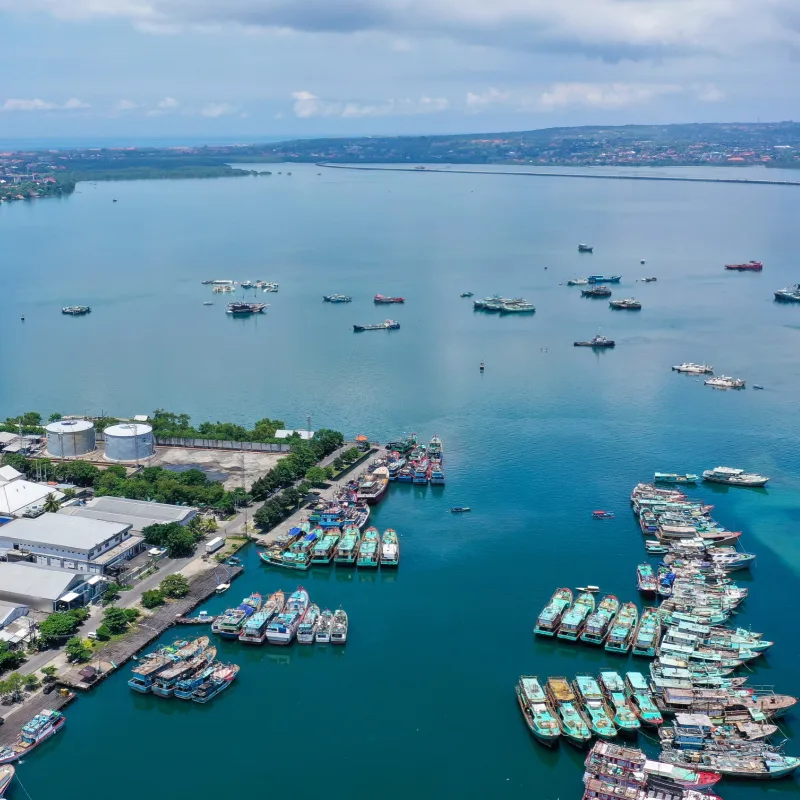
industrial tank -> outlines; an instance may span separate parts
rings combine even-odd
[[[83,456],[95,450],[96,444],[95,428],[91,421],[80,419],[75,420],[62,420],[46,425],[47,450],[48,454],[57,458],[67,458]]]
[[[110,461],[133,462],[143,460],[152,457],[155,451],[155,442],[151,426],[143,423],[125,423],[111,426],[104,430],[105,446],[105,457]]]

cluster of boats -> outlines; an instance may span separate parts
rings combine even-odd
[[[151,693],[160,697],[175,697],[203,704],[207,703],[230,686],[238,674],[240,667],[234,664],[216,663],[217,649],[210,645],[209,637],[203,636],[191,641],[183,640],[161,648],[137,660],[128,683],[130,688],[140,693]]]
[[[721,800],[709,791],[722,777],[717,773],[675,765],[649,759],[641,749],[601,741],[596,743],[587,756],[585,764],[583,800]]]
[[[332,563],[356,566],[360,568],[398,567],[400,558],[399,539],[396,530],[389,528],[381,536],[375,527],[370,527],[363,531],[355,524],[343,527],[325,527],[321,525],[311,528],[311,523],[304,523],[299,527],[295,527],[258,555],[265,564],[293,569],[306,570],[315,565],[326,565]]]
[[[473,301],[473,309],[482,311],[493,312],[498,312],[502,314],[525,313],[533,313],[537,310],[534,305],[524,298],[504,298],[499,295],[495,295],[479,300]]]
[[[19,736],[15,742],[8,746],[0,747],[0,765],[7,765],[23,757],[44,741],[59,732],[65,724],[66,720],[64,716],[60,711],[45,709],[36,715],[23,726]],[[14,771],[12,767],[0,767],[0,798],[3,794],[3,791],[8,785],[13,777]]]
[[[719,389],[743,389],[746,385],[746,380],[721,375],[712,377],[704,380],[704,384]],[[698,375],[713,375],[714,370],[713,366],[702,364],[696,364],[692,362],[685,362],[679,365],[673,365],[672,370],[680,373]]]
[[[67,306],[62,308],[62,314],[70,315],[75,316],[80,316],[85,315],[91,312],[91,307],[87,306]]]
[[[445,475],[443,467],[443,444],[441,439],[435,435],[427,446],[418,442],[417,434],[412,434],[399,440],[387,443],[386,447],[389,452],[385,462],[389,480],[420,485],[445,485]]]
[[[289,645],[295,640],[302,644],[318,643],[346,644],[349,624],[346,612],[340,608],[335,613],[311,603],[308,592],[301,586],[287,597],[283,591],[276,591],[265,600],[259,593],[250,594],[239,606],[227,610],[213,621],[212,632],[225,639],[237,639],[241,642],[260,645],[266,642],[277,645]]]
[[[279,284],[275,282],[260,280],[255,281],[245,280],[238,285],[243,289],[260,289],[265,292],[278,292],[279,288]],[[202,280],[201,285],[211,285],[214,292],[230,292],[234,291],[237,284],[236,281],[225,279]]]

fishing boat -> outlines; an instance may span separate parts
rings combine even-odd
[[[460,295],[461,298],[469,298],[473,297],[474,292],[462,292]]]
[[[414,468],[410,465],[406,465],[400,469],[397,475],[398,482],[412,483],[414,475]]]
[[[173,664],[172,660],[166,655],[161,654],[155,655],[138,660],[132,670],[132,676],[128,681],[128,687],[140,693],[149,693],[157,676],[161,671],[165,670]]]
[[[611,296],[612,292],[606,285],[595,285],[590,288],[581,290],[581,296],[591,298],[603,298]],[[591,278],[589,283],[592,283]]]
[[[573,689],[582,707],[592,733],[603,739],[616,738],[617,730],[612,720],[599,685],[595,678],[589,675],[578,675],[573,683]]]
[[[610,652],[627,653],[630,648],[633,635],[638,619],[638,610],[633,603],[626,603],[621,608],[609,632],[604,645],[605,650]]]
[[[262,313],[266,307],[265,303],[232,302],[227,305],[226,312],[229,314],[236,316],[242,316]]]
[[[215,646],[205,649],[193,658],[185,661],[178,661],[157,675],[151,687],[152,694],[162,697],[172,697],[179,681],[186,679],[201,672],[215,660],[217,652]]]
[[[336,547],[341,537],[341,531],[336,527],[325,532],[322,537],[317,540],[312,548],[311,559],[311,564],[328,564],[333,560]]]
[[[0,749],[0,764],[5,764],[15,761],[28,753],[44,741],[59,732],[65,724],[66,720],[64,716],[60,711],[44,709],[30,720],[23,726],[19,736],[11,745]]]
[[[719,483],[736,486],[755,487],[764,487],[770,478],[754,473],[747,473],[741,469],[720,466],[703,472],[703,479],[710,482]]]
[[[374,304],[402,304],[406,301],[403,297],[385,296],[381,294],[376,294],[374,297]]]
[[[656,705],[645,676],[638,672],[626,672],[625,677],[625,687],[626,695],[641,723],[652,726],[657,726],[663,724],[663,716]]]
[[[248,280],[244,280],[246,281],[242,281],[240,285],[242,289],[248,289],[255,288],[255,284],[252,281]]]
[[[689,473],[682,474],[672,473],[666,473],[656,472],[654,475],[654,483],[673,484],[685,485],[688,484],[695,484],[699,481],[699,477],[697,475]]]
[[[642,278],[642,282],[646,282],[647,283],[652,282],[656,282],[658,277],[652,276],[648,277]]]
[[[308,592],[299,586],[298,589],[290,595],[282,612],[273,617],[266,629],[266,638],[269,643],[283,645],[289,644],[294,639],[295,635],[309,604]]]
[[[593,253],[593,246],[588,245],[581,242],[578,246],[578,253]]]
[[[372,331],[379,330],[396,330],[400,328],[399,322],[388,319],[381,323],[361,325],[354,324],[353,327],[354,332]]]
[[[228,609],[212,623],[212,632],[224,638],[234,639],[238,638],[246,620],[261,608],[263,600],[260,594],[254,593],[243,600],[241,604],[233,609]]]
[[[635,734],[639,729],[641,724],[625,692],[625,685],[622,678],[618,673],[611,671],[605,671],[600,673],[599,681],[611,710],[613,714],[613,722],[621,733]]]
[[[661,637],[661,622],[656,608],[644,608],[632,640],[632,652],[633,656],[655,657]]]
[[[573,599],[573,592],[568,588],[559,588],[553,595],[538,617],[534,630],[535,634],[550,636],[554,636],[567,609],[571,606]]]
[[[298,643],[313,643],[315,638],[316,631],[321,615],[320,609],[318,605],[312,604],[305,613],[301,622],[297,630],[297,639]]]
[[[359,568],[377,568],[379,564],[381,544],[379,532],[375,527],[370,527],[365,532],[364,536],[359,545],[356,563]]]
[[[68,306],[62,308],[62,314],[74,316],[80,316],[85,315],[91,312],[91,308],[87,306]]]
[[[346,643],[347,639],[349,623],[347,614],[343,609],[339,608],[334,614],[331,626],[330,641],[333,644],[338,644],[342,645]]]
[[[551,713],[559,722],[562,734],[567,741],[579,747],[587,747],[591,739],[591,732],[587,721],[577,702],[577,699],[567,679],[563,677],[550,677],[546,684],[546,692],[547,704]]]
[[[293,569],[306,570],[311,566],[314,546],[319,541],[320,535],[324,535],[321,527],[317,529],[304,534],[301,538],[297,540],[281,554],[281,566]]]
[[[15,767],[10,764],[0,766],[0,798],[4,797],[7,789],[13,781],[16,772]]]
[[[452,507],[451,509],[451,513],[466,513],[471,511],[471,507]]]
[[[734,271],[761,271],[763,268],[763,263],[759,261],[751,260],[749,262],[736,264],[725,264],[725,270]]]
[[[615,347],[615,340],[609,338],[598,334],[587,341],[574,341],[574,347],[611,348]]]
[[[217,666],[209,677],[199,686],[194,690],[191,697],[192,701],[203,704],[208,702],[230,686],[238,674],[240,667],[234,664],[229,665],[221,665]]]
[[[173,697],[180,699],[188,700],[192,699],[193,692],[209,679],[215,670],[217,665],[209,663],[194,674],[188,676],[178,681],[175,685],[173,693]]]
[[[537,310],[534,305],[523,298],[517,298],[505,301],[500,304],[499,310],[501,314],[522,313],[533,313]]]
[[[667,566],[661,563],[657,570],[657,592],[659,596],[663,598],[670,597],[673,591],[673,584],[677,575]]]
[[[796,302],[800,303],[800,284],[795,284],[795,285],[778,290],[774,292],[775,300],[782,302]]]
[[[338,564],[351,564],[355,563],[361,539],[361,531],[355,526],[348,526],[335,549],[334,562]]]
[[[704,381],[704,385],[711,386],[712,388],[725,389],[744,389],[746,385],[745,381],[741,379],[737,379],[730,376],[717,376]]]
[[[580,641],[592,644],[602,644],[617,613],[621,603],[615,595],[608,595],[602,600],[597,608],[587,619],[586,625],[580,636]]]
[[[431,485],[445,485],[445,475],[441,461],[435,460],[430,461],[429,476],[429,481]]]
[[[712,374],[714,370],[712,366],[704,364],[696,364],[692,362],[685,362],[681,364],[672,366],[672,370],[682,373],[695,374]]]
[[[412,481],[414,484],[423,485],[427,484],[429,479],[428,473],[430,464],[427,458],[424,458],[418,462],[414,470]]]
[[[595,609],[595,599],[593,594],[589,592],[584,592],[579,595],[574,604],[564,615],[557,633],[557,638],[572,641],[576,641],[579,637],[586,623],[587,618]]]
[[[380,562],[381,566],[390,567],[397,567],[399,564],[400,555],[399,540],[396,531],[390,528],[385,531],[382,537],[380,552]]]
[[[634,298],[625,298],[610,301],[609,304],[612,309],[621,310],[641,310],[642,304]]]
[[[727,777],[759,779],[775,779],[785,777],[800,767],[800,758],[788,756],[766,749],[756,752],[722,750],[718,751],[709,751],[663,750],[661,757],[666,762],[715,771]]]
[[[618,283],[621,281],[621,276],[617,275],[605,277],[601,275],[592,275],[587,278],[590,284]]]
[[[331,303],[348,303],[352,301],[352,297],[342,294],[333,294],[331,295],[323,296],[323,301]]]
[[[246,620],[238,638],[241,643],[263,644],[266,639],[266,630],[270,621],[283,610],[285,599],[283,591],[278,591],[269,596],[262,608]]]
[[[601,520],[608,519],[614,519],[615,517],[614,513],[603,510],[596,510],[592,512],[592,518]]]
[[[573,286],[588,285],[589,283],[588,278],[582,277],[580,278],[576,278],[568,280],[567,283],[568,286]]]
[[[647,759],[644,766],[644,773],[648,776],[664,778],[687,790],[699,789],[691,795],[684,794],[682,800],[713,800],[713,796],[706,794],[706,790],[717,783],[722,777],[720,773],[706,770],[695,770],[680,766]]]
[[[656,575],[652,567],[649,563],[638,564],[636,569],[637,575],[637,586],[640,593],[649,596],[655,596],[658,585]]]
[[[517,700],[527,727],[533,736],[544,745],[551,747],[555,745],[561,734],[561,728],[557,718],[548,707],[546,696],[537,676],[521,676],[516,687]]]
[[[320,616],[315,634],[315,641],[318,643],[326,643],[330,642],[330,637],[333,619],[333,614],[329,609],[325,609]]]
[[[388,489],[389,479],[389,471],[387,467],[379,467],[366,479],[359,483],[357,491],[357,500],[362,503],[374,505],[380,502],[386,495]]]

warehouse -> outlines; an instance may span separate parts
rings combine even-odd
[[[58,514],[46,513],[34,519],[18,519],[0,527],[0,550],[14,550],[31,554],[40,565],[92,574],[101,574],[113,564],[130,559],[143,548],[143,538],[132,534],[130,525]]]
[[[42,505],[48,495],[52,494],[59,500],[64,497],[63,493],[46,484],[35,483],[24,479],[21,473],[7,465],[0,468],[0,515],[20,516],[30,509]]]
[[[96,586],[89,586],[84,575],[74,571],[45,568],[33,564],[0,562],[0,602],[13,605],[23,605],[42,612],[50,612],[54,611],[60,598],[73,593],[85,603],[91,601],[98,592]]]
[[[24,604],[4,602],[0,601],[0,630],[4,629],[10,624],[16,620],[27,615],[29,610],[28,606]]]
[[[198,513],[198,508],[107,496],[102,496],[82,504],[76,503],[63,507],[59,513],[79,517],[129,525],[131,530],[140,532],[149,525],[157,524],[178,523],[186,526]]]

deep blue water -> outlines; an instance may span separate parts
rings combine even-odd
[[[294,792],[309,797],[534,797],[553,800],[581,795],[581,755],[567,746],[548,753],[532,741],[521,721],[513,691],[518,674],[569,675],[616,664],[620,670],[647,666],[582,647],[532,640],[534,617],[556,586],[594,583],[626,600],[635,598],[635,564],[644,557],[641,535],[627,509],[631,486],[658,470],[697,471],[719,464],[747,467],[773,476],[766,492],[703,487],[693,493],[714,503],[719,521],[743,532],[743,547],[758,553],[749,597],[737,620],[778,641],[751,679],[799,695],[794,600],[800,567],[799,308],[773,303],[773,290],[800,280],[795,260],[800,249],[800,192],[796,188],[346,172],[290,164],[279,177],[84,185],[71,198],[1,208],[0,409],[8,415],[26,411],[131,415],[162,407],[203,418],[249,422],[267,415],[297,427],[305,421],[382,441],[407,431],[445,439],[447,483],[443,489],[395,485],[374,517],[378,527],[395,527],[401,535],[402,563],[396,575],[320,569],[302,577],[315,602],[349,611],[352,635],[346,648],[223,648],[243,666],[238,683],[207,708],[131,695],[124,671],[68,710],[68,730],[23,763],[19,772],[32,799],[83,800],[87,784],[62,777],[80,768],[122,800],[136,800],[155,786],[168,787],[172,800]],[[258,295],[271,306],[259,319],[233,320],[224,313],[226,295],[213,295],[199,280],[213,277],[280,281],[280,293]],[[635,296],[645,304],[640,313],[616,312],[559,283],[594,272],[624,275],[615,297]],[[703,361],[766,389],[719,393],[669,369],[684,360]],[[538,306],[534,317],[515,318],[474,313],[464,291],[527,297]],[[253,551],[232,595],[294,588],[298,577],[262,568]],[[766,786],[724,782],[719,791],[728,800],[799,791],[791,779]],[[388,314],[402,323],[399,332],[352,334],[352,323],[381,321]],[[618,340],[614,351],[595,353],[571,345],[599,331]],[[725,273],[724,262],[763,259],[763,274]],[[406,296],[404,307],[374,307],[371,298],[376,292]],[[91,304],[92,315],[74,319],[60,315],[61,305]],[[353,295],[351,305],[330,306],[320,298],[331,291]],[[599,523],[589,516],[595,507],[614,510],[617,520]],[[593,256],[575,252],[579,240],[595,245]],[[471,515],[450,515],[453,505],[471,505]],[[206,608],[223,607],[230,598],[215,598]],[[790,739],[786,752],[800,754],[800,744]],[[783,721],[791,735],[798,713]]]

